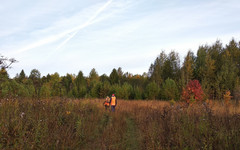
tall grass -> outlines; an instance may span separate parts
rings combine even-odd
[[[240,148],[240,111],[239,107],[232,106],[226,107],[217,103],[194,104],[190,107],[186,107],[178,103],[172,106],[168,102],[154,101],[129,101],[119,100],[116,108],[116,112],[111,112],[102,106],[103,100],[67,100],[53,99],[41,100],[33,99],[13,100],[15,99],[7,100],[0,100],[0,149],[125,149],[133,150],[137,149],[235,149]]]

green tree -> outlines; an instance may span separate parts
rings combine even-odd
[[[223,64],[221,67],[221,68],[217,75],[217,80],[215,84],[215,87],[219,87],[217,89],[217,98],[222,98],[222,96],[226,90],[230,90],[232,94],[235,86],[235,82],[238,76],[238,71],[239,71],[235,63],[234,63],[230,53],[227,49],[223,54],[222,59],[224,63]]]
[[[120,85],[118,84],[113,84],[115,85],[111,85],[110,94],[115,94],[118,99],[124,98],[123,97],[123,95],[121,95],[121,90],[122,90]]]
[[[167,59],[167,56],[164,51],[162,51],[159,56],[158,56],[154,62],[154,64],[151,64],[150,68],[149,69],[148,76],[150,77],[151,81],[154,81],[159,87],[162,84],[163,80],[163,73],[164,65]]]
[[[78,98],[82,98],[85,97],[86,94],[87,84],[86,80],[83,75],[82,71],[79,71],[79,72],[75,80],[74,81],[74,86],[76,91],[76,95],[74,95]]]
[[[40,98],[48,98],[52,95],[51,94],[50,88],[48,83],[46,83],[42,85],[40,91]]]
[[[109,95],[110,97],[111,92],[110,94],[111,86],[111,85],[109,81],[104,81],[101,87],[100,92],[100,96],[99,94],[100,98],[104,98]]]
[[[188,51],[187,56],[185,58],[182,69],[182,73],[183,83],[184,81],[183,85],[185,85],[191,80],[195,77],[193,75],[194,71],[194,59],[195,61],[194,53],[190,51]]]
[[[145,96],[147,99],[151,99],[155,100],[157,97],[159,93],[159,89],[157,84],[154,82],[150,82],[147,86],[145,90]]]
[[[23,69],[22,69],[18,77],[16,77],[16,80],[21,83],[22,83],[26,82],[27,78],[27,77]]]
[[[111,73],[109,79],[110,77],[110,82],[112,85],[115,84],[119,84],[119,76],[117,70],[114,68]]]
[[[123,78],[124,74],[121,67],[120,66],[117,70],[117,71],[119,78],[119,82],[121,85],[124,81]]]
[[[64,88],[61,83],[61,79],[58,73],[57,72],[53,74],[52,74],[50,78],[49,85],[50,83],[51,92],[51,96],[55,97],[58,96],[60,97],[63,96],[62,89]]]
[[[90,93],[91,97],[95,98],[99,98],[100,96],[102,86],[103,86],[101,82],[98,82],[94,83],[93,87],[91,89]]]
[[[36,69],[34,69],[30,72],[29,79],[32,80],[35,90],[35,96],[38,97],[39,97],[39,93],[41,86],[41,76],[40,72]]]
[[[125,82],[122,86],[120,92],[121,98],[128,100],[129,99],[132,92],[132,87],[129,83]]]
[[[202,85],[204,92],[207,97],[212,98],[214,97],[214,93],[215,93],[214,87],[216,80],[215,70],[216,70],[215,60],[212,59],[209,53],[208,53],[205,58],[205,66],[203,70],[204,75],[203,73]]]
[[[133,98],[137,100],[139,100],[143,99],[143,90],[142,89],[138,87],[134,87],[133,89],[134,97]]]
[[[68,96],[71,96],[70,90],[71,91],[73,87],[73,79],[72,75],[68,74],[62,78],[62,84],[64,88],[65,86],[66,91]]]
[[[198,48],[196,60],[195,65],[196,63],[195,72],[194,70],[195,75],[194,75],[196,79],[197,79],[201,82],[203,79],[205,74],[206,60],[206,56],[208,52],[209,47],[207,45],[205,46],[201,46]]]
[[[177,80],[180,72],[180,60],[177,52],[176,54],[173,50],[172,52],[170,52],[164,63],[163,67],[163,71],[162,76],[163,80],[167,80],[165,79],[170,78]]]
[[[165,79],[165,81],[162,88],[163,94],[164,99],[169,100],[173,100],[171,99],[175,100],[178,100],[179,98],[179,92],[176,84],[174,80],[168,78],[166,81]]]

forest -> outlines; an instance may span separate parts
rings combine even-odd
[[[200,45],[195,55],[191,50],[189,50],[183,60],[180,60],[179,54],[173,50],[168,54],[162,51],[151,64],[147,73],[139,74],[132,74],[128,72],[124,72],[121,67],[113,69],[109,76],[105,74],[101,75],[98,74],[96,69],[92,69],[88,76],[85,76],[81,70],[79,71],[77,75],[69,73],[61,77],[57,72],[53,74],[49,74],[42,77],[40,71],[33,68],[28,76],[24,71],[24,69],[13,78],[10,78],[7,72],[11,64],[14,68],[15,59],[8,59],[1,55],[0,90],[0,98],[52,98],[57,97],[83,99],[88,98],[104,98],[111,95],[113,93],[115,93],[118,99],[133,100],[172,100],[177,101],[183,99],[183,92],[188,83],[193,80],[198,81],[204,94],[203,95],[202,99],[222,100],[226,91],[229,91],[233,99],[237,101],[240,99],[240,85],[239,81],[240,77],[240,42],[237,42],[234,38],[225,46],[218,40],[212,45]]]

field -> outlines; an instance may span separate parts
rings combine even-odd
[[[240,146],[240,107],[231,105],[225,106],[217,102],[209,102],[202,104],[195,104],[188,107],[182,103],[177,103],[171,106],[169,102],[159,101],[131,101],[119,100],[116,112],[112,112],[105,110],[102,104],[103,100],[83,100],[51,99],[42,100],[32,99],[23,99],[19,100],[11,99],[2,99],[0,102],[0,149],[95,149],[131,150],[164,149],[238,149]]]

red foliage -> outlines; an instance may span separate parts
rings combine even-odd
[[[190,80],[186,87],[185,86],[185,90],[184,88],[182,94],[182,99],[186,101],[188,103],[190,103],[190,99],[191,100],[201,101],[203,98],[203,96],[204,94],[200,84],[198,80]]]

